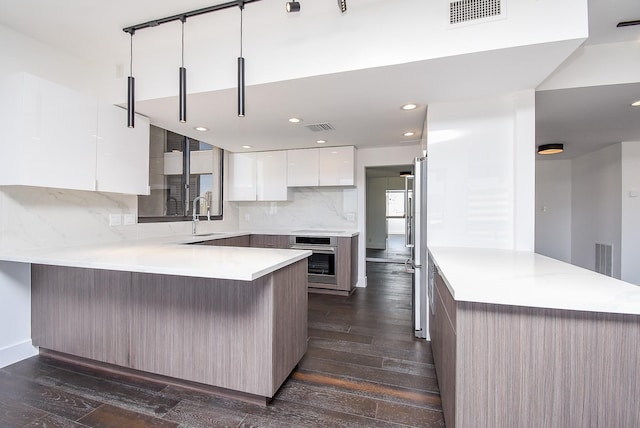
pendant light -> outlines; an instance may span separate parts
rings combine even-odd
[[[240,0],[238,4],[240,9],[240,55],[238,58],[238,63],[237,67],[238,75],[238,117],[245,117],[245,64],[242,51],[243,45],[243,17],[244,1]]]
[[[127,113],[127,125],[130,129],[135,127],[135,80],[132,73],[133,51],[133,36],[135,31],[131,30],[129,33],[130,35],[130,73],[128,79],[128,90]]]
[[[179,120],[182,124],[186,122],[186,97],[187,93],[186,88],[186,69],[184,66],[184,25],[186,21],[186,16],[183,15],[180,19],[182,23],[181,44],[181,66],[179,69]]]

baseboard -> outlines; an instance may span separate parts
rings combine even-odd
[[[365,276],[363,277],[359,277],[357,284],[356,282],[356,287],[364,288],[367,287],[367,277]]]
[[[31,338],[23,342],[6,347],[0,349],[0,368],[2,368],[23,360],[29,358],[38,354],[38,349],[32,345]]]

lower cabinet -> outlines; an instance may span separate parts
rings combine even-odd
[[[244,247],[250,247],[250,235],[245,235],[243,236],[233,237],[210,240],[202,242],[201,245],[216,246]]]
[[[445,422],[448,427],[455,427],[455,415],[456,393],[455,389],[456,369],[456,304],[443,279],[437,271],[434,278],[435,282],[433,297],[433,308],[429,307],[429,326],[433,356],[437,374]]]
[[[358,277],[358,236],[352,237],[337,237],[337,248],[335,264],[336,264],[336,284],[317,283],[309,282],[309,291],[323,293],[347,295],[351,294],[355,288]]]
[[[290,244],[289,237],[288,235],[273,235],[251,234],[250,245],[251,247],[262,248],[288,249]]]

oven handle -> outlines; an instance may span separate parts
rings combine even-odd
[[[331,247],[325,247],[321,248],[304,246],[297,245],[293,245],[289,247],[291,248],[289,249],[303,250],[310,250],[314,253],[327,254],[335,254],[335,248]]]

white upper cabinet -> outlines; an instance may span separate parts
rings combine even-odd
[[[0,158],[0,185],[21,185],[81,190],[147,194],[148,189],[148,142],[149,124],[142,119],[133,131],[127,134],[126,114],[113,106],[98,106],[99,102],[94,98],[26,73],[20,73],[5,77],[0,84],[0,125],[5,136],[0,142],[0,148],[3,154]]]
[[[9,77],[3,81],[0,99],[0,124],[6,137],[0,143],[3,152],[2,161],[2,178],[0,184],[24,185],[83,190],[95,190],[97,110],[97,101],[90,97],[67,89],[61,86],[25,73],[20,73]]]
[[[318,186],[319,182],[319,149],[300,149],[296,150],[289,150],[287,154],[288,158],[288,186],[293,187],[305,187]]]
[[[257,200],[262,201],[284,201],[290,199],[290,192],[287,186],[287,151],[270,151],[268,152],[260,152],[256,153],[256,173],[257,195]]]
[[[98,107],[98,128],[96,174],[96,191],[144,195],[149,194],[149,120],[144,117],[137,115],[135,128],[127,128],[126,123],[127,110],[105,103],[100,103]]]
[[[339,147],[321,148],[319,152],[319,186],[351,186],[355,185],[355,148],[352,146]]]
[[[287,151],[272,151],[270,152],[235,153],[230,153],[228,166],[229,174],[229,195],[227,199],[231,201],[284,201],[290,199],[290,193],[287,187]]]
[[[288,150],[288,186],[293,187],[336,186],[351,186],[355,185],[355,149],[353,146],[333,147],[310,149]]]
[[[257,200],[256,171],[256,153],[229,153],[228,166],[228,176],[229,182],[227,199],[231,201],[253,201]]]

